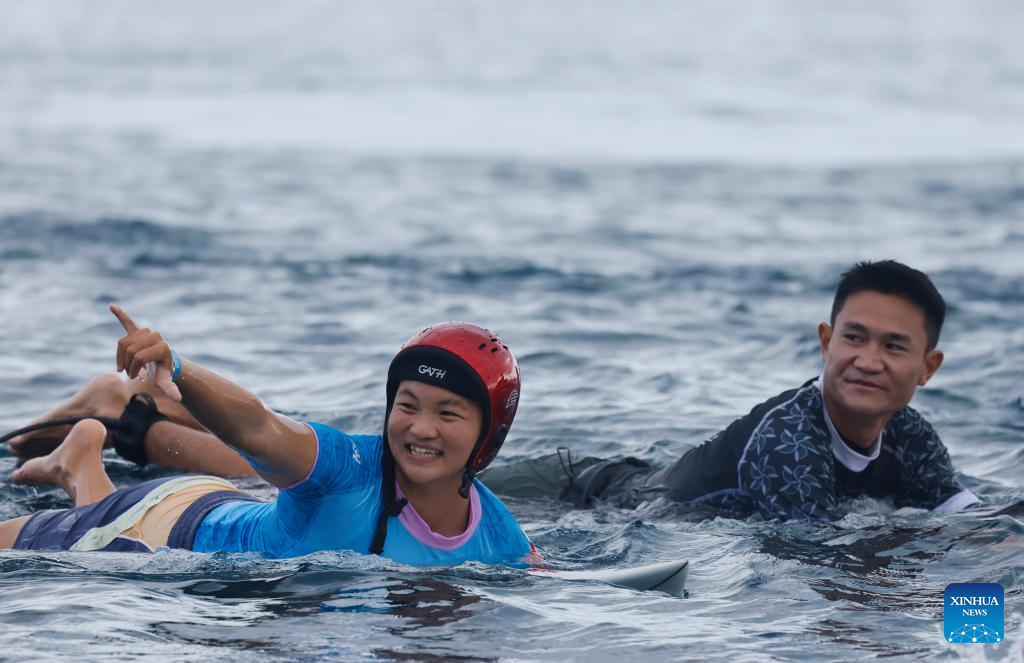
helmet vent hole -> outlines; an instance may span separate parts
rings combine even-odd
[[[496,353],[498,349],[495,347],[491,349],[491,353]]]
[[[485,349],[486,345],[485,343],[481,343],[478,347],[479,350]]]

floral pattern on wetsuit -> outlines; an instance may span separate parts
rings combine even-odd
[[[924,440],[924,444],[912,445],[897,445],[893,450],[899,464],[902,484],[907,490],[895,498],[896,506],[926,506],[934,508],[962,490],[957,478],[948,452],[931,425],[916,411],[908,407],[892,418],[886,428],[886,437],[890,439],[910,438]]]
[[[775,408],[759,423],[738,465],[740,493],[746,496],[749,508],[766,519],[777,518],[784,519],[796,517],[819,519],[833,519],[838,513],[834,482],[834,461],[823,419],[820,392],[814,387],[804,387],[789,401]]]
[[[814,383],[807,383],[787,400],[768,411],[757,424],[744,447],[737,466],[737,489],[709,495],[699,501],[735,510],[751,511],[767,519],[807,518],[832,521],[842,516],[840,500],[860,489],[841,484],[823,409],[821,393]],[[919,413],[908,407],[896,414],[887,424],[883,437],[883,450],[895,464],[894,484],[885,486],[885,493],[899,506],[934,508],[962,490],[945,447],[931,426]]]

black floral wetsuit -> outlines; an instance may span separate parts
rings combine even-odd
[[[659,496],[682,502],[699,503],[772,518],[834,519],[841,516],[840,502],[847,497],[866,495],[878,498],[892,498],[896,506],[909,506],[947,511],[961,509],[979,500],[959,483],[945,447],[929,423],[909,406],[893,416],[866,455],[851,448],[835,429],[825,409],[818,378],[763,403],[696,448],[689,450],[674,464],[658,471],[643,466],[634,459],[608,464],[605,481],[590,482],[591,494],[573,497],[580,504],[596,498],[615,502],[629,508]],[[603,471],[600,465],[587,471],[592,477]]]

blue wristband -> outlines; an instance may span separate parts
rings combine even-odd
[[[182,363],[179,355],[171,348],[170,352],[172,360],[172,371],[171,378],[172,382],[177,382],[182,370]]]

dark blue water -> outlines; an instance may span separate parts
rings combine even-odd
[[[126,2],[5,4],[0,20],[0,429],[17,427],[113,364],[118,326],[104,305],[117,300],[138,320],[162,330],[180,352],[248,387],[280,411],[362,433],[380,429],[387,362],[404,338],[433,321],[468,319],[498,330],[520,358],[525,385],[519,415],[499,462],[541,456],[562,445],[588,455],[630,454],[666,463],[763,399],[805,381],[820,369],[814,326],[827,315],[836,278],[853,260],[894,257],[930,272],[951,307],[942,343],[947,363],[914,400],[945,440],[965,485],[995,506],[1024,499],[1024,333],[1024,96],[1024,56],[1012,33],[1024,16],[1016,3],[740,3],[452,3],[371,6],[324,3],[185,3],[154,10]],[[518,571],[472,564],[431,574],[344,552],[271,562],[253,556],[48,554],[0,553],[0,649],[7,657],[171,657],[177,660],[618,660],[1023,659],[1024,525],[1019,517],[932,516],[862,499],[836,527],[701,518],[656,501],[636,511],[574,511],[559,503],[510,499],[509,504],[553,566],[603,568],[689,557],[693,564],[686,599],[524,575]],[[947,583],[1000,582],[1006,590],[1006,639],[1000,645],[954,646],[942,641],[942,591]],[[60,490],[18,487],[0,479],[0,519],[67,504]],[[110,455],[108,468],[119,486],[151,476]],[[16,463],[0,448],[0,477]]]

